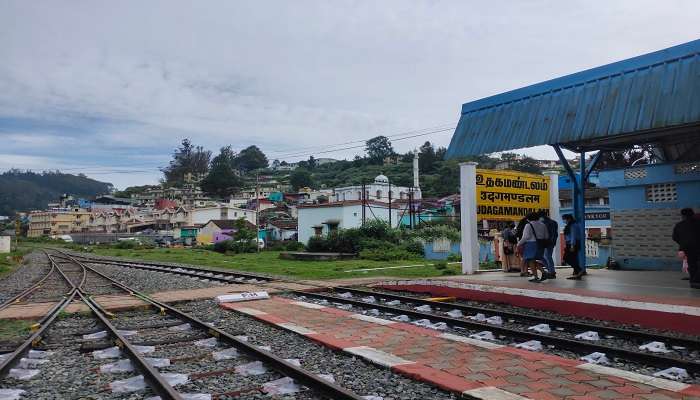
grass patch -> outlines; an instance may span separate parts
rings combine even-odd
[[[22,339],[28,335],[30,331],[30,327],[36,322],[34,321],[23,320],[5,319],[0,319],[0,341],[10,341],[18,339]]]
[[[20,266],[22,261],[22,257],[28,253],[32,249],[25,248],[21,248],[10,252],[11,253],[6,253],[0,254],[0,277],[7,275],[14,271],[16,268]]]
[[[400,277],[411,277],[436,276],[459,273],[459,267],[450,265],[447,269],[436,269],[431,262],[420,258],[404,260],[380,261],[366,260],[312,261],[280,260],[278,251],[266,251],[259,253],[248,253],[229,255],[201,249],[162,248],[135,250],[113,249],[94,247],[92,254],[96,255],[113,256],[155,261],[162,261],[232,269],[242,271],[280,275],[304,279],[330,279],[375,276]],[[412,268],[377,269],[406,265],[420,265]],[[349,271],[357,269],[376,269],[369,271]]]

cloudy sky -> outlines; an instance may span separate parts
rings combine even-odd
[[[408,151],[426,140],[447,146],[462,103],[554,77],[700,38],[700,1],[678,1],[342,1],[45,1],[5,1],[0,6],[0,171],[10,168],[60,169],[111,182],[118,187],[156,182],[173,149],[186,137],[213,150],[229,143],[239,149],[255,143],[272,158],[295,160],[313,154],[318,157],[350,158],[362,149],[330,150],[351,147],[368,137],[418,132],[436,133],[393,143],[397,151]],[[530,149],[530,154],[553,159],[548,149]]]

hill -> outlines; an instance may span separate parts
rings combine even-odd
[[[29,171],[10,170],[0,175],[0,215],[12,215],[16,212],[33,210],[46,208],[47,203],[57,201],[62,194],[70,194],[77,197],[86,197],[109,193],[113,190],[112,184],[91,179],[83,175],[64,174],[58,171],[37,173]]]

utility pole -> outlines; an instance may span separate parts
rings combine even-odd
[[[256,226],[256,238],[255,236],[256,252],[258,253],[260,252],[259,237],[259,232],[260,228],[259,221],[259,217],[260,201],[259,194],[260,190],[259,183],[259,174],[260,173],[256,172],[256,189],[255,193],[256,199],[256,212],[255,216]]]
[[[362,188],[361,198],[362,212],[362,226],[364,226],[366,221],[366,213],[365,209],[366,197],[365,183],[363,182],[361,186]]]
[[[389,180],[388,185],[388,199],[389,203],[388,210],[389,213],[388,218],[389,226],[391,229],[392,225],[392,218],[391,214],[392,208],[391,204],[392,200],[392,197],[391,184]]]

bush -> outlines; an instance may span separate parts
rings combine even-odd
[[[289,241],[285,246],[285,250],[290,251],[299,251],[303,250],[305,246],[301,243],[297,241]]]
[[[360,235],[365,238],[370,238],[395,243],[399,242],[401,235],[401,230],[392,228],[386,222],[379,220],[371,220],[366,222],[363,226],[358,229]]]
[[[435,225],[433,226],[427,226],[423,228],[416,231],[416,236],[426,241],[432,241],[438,239],[447,239],[453,242],[457,242],[461,240],[460,232],[452,226],[444,225]]]
[[[330,251],[328,243],[326,239],[322,237],[314,236],[309,239],[309,240],[306,246],[306,251],[311,252],[326,252]]]
[[[461,262],[462,260],[461,254],[457,253],[450,253],[447,258],[447,261],[450,262]]]
[[[125,240],[123,241],[118,241],[114,246],[115,248],[120,249],[135,249],[138,247],[138,243],[134,240]]]
[[[227,253],[229,252],[238,254],[239,253],[251,253],[257,251],[255,243],[244,241],[225,240],[214,244],[213,247],[214,251],[221,253]]]
[[[419,241],[415,240],[406,240],[401,244],[401,248],[410,253],[417,255],[423,256],[424,254],[424,248],[423,244]]]
[[[442,260],[434,263],[434,267],[438,270],[446,270],[448,266],[447,261]]]

